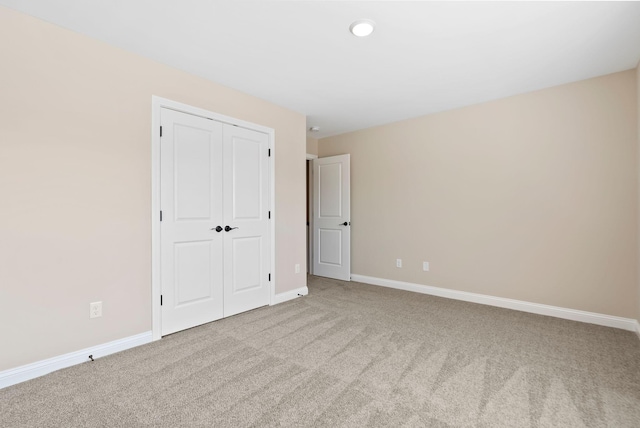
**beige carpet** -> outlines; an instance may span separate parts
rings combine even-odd
[[[169,336],[157,342],[60,371],[0,391],[0,427],[152,427],[337,426],[448,427],[640,427],[640,341],[633,333],[602,327],[366,285],[310,277],[310,295],[273,307],[263,308]]]

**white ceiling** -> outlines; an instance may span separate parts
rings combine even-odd
[[[504,3],[477,2],[259,1],[166,0],[0,0],[1,4],[269,101],[307,115],[308,126],[319,126],[322,130],[312,136],[319,138],[495,99],[636,67],[640,57],[640,3],[632,2]],[[355,38],[347,30],[353,20],[367,18],[378,23],[375,32],[368,38]]]

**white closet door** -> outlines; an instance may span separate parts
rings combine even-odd
[[[269,187],[268,136],[262,133],[230,125],[224,125],[223,133],[224,147],[224,225],[232,229],[224,232],[224,317],[269,304],[270,246],[269,219]]]
[[[216,231],[215,226],[223,226],[222,197],[222,169],[223,151],[221,123],[168,109],[161,109],[162,134],[161,141],[161,205],[162,213],[161,230],[162,336],[215,320],[223,317],[223,241],[225,233]]]

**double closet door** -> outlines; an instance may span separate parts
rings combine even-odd
[[[269,136],[263,133],[164,108],[161,111],[161,248],[161,314],[162,336],[269,304],[271,254],[269,216]]]

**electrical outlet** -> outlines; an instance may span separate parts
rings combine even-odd
[[[102,315],[102,302],[100,301],[96,302],[90,303],[90,318],[94,318],[101,317]]]
[[[423,271],[429,271],[429,262],[425,261],[423,261]]]
[[[295,264],[295,273],[298,274],[300,273],[300,264]]]
[[[397,259],[396,262],[396,267],[398,268],[402,268],[402,261],[401,259]]]

